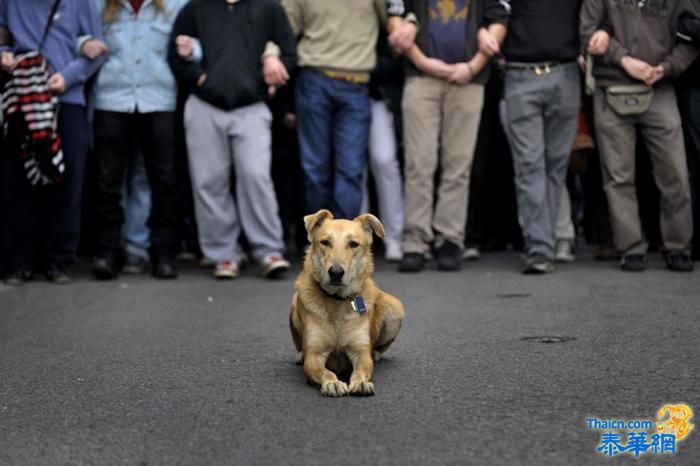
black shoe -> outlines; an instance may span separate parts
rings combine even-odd
[[[645,256],[641,254],[629,254],[624,256],[621,260],[620,266],[623,271],[634,272],[640,272],[645,270]]]
[[[670,253],[665,256],[667,267],[669,270],[681,272],[690,272],[694,270],[694,265],[689,255],[685,253]]]
[[[445,241],[436,251],[435,254],[437,262],[437,266],[438,270],[447,271],[454,271],[461,270],[462,266],[462,252],[459,246],[449,241]]]
[[[117,267],[115,261],[109,258],[105,257],[96,257],[93,262],[91,272],[94,277],[99,280],[109,280],[117,278],[118,272]]]
[[[404,253],[402,260],[400,262],[398,269],[401,272],[419,272],[423,270],[425,265],[425,260],[422,254],[418,253]]]
[[[25,282],[29,281],[33,278],[33,274],[31,270],[27,269],[21,268],[7,275],[5,279],[5,284],[8,286],[22,286]]]
[[[173,279],[177,278],[178,274],[175,265],[174,259],[167,257],[162,257],[154,261],[152,272],[153,277],[160,279]]]
[[[73,283],[67,272],[65,266],[58,264],[52,264],[47,267],[45,272],[46,278],[49,282],[56,284],[63,285]]]
[[[531,254],[526,257],[524,266],[522,270],[522,274],[535,275],[540,275],[554,272],[555,270],[552,260],[541,254],[534,253],[536,254]]]

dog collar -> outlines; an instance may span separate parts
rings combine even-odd
[[[338,296],[337,294],[329,293],[321,287],[320,287],[324,294],[327,296],[337,300],[342,301],[350,300],[351,308],[361,316],[367,313],[367,308],[364,300],[362,296],[358,295],[350,298]]]

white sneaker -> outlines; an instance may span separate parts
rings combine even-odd
[[[280,278],[284,273],[290,269],[290,263],[282,256],[278,254],[273,254],[267,256],[262,262],[262,273],[263,277],[271,279]]]
[[[384,238],[385,254],[385,258],[387,261],[394,262],[400,261],[403,257],[403,254],[401,244],[399,240],[388,238]]]
[[[224,279],[231,280],[237,278],[240,274],[240,269],[236,261],[223,261],[216,264],[214,273],[214,277],[218,279]]]
[[[576,259],[573,250],[572,243],[567,240],[557,240],[555,251],[555,262],[572,262]]]
[[[475,261],[479,259],[480,257],[480,252],[478,248],[476,247],[469,247],[464,249],[464,251],[462,255],[462,259],[466,261]]]

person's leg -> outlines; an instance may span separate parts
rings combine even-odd
[[[267,106],[260,102],[233,111],[233,123],[231,136],[233,137],[233,155],[236,177],[236,197],[241,225],[251,246],[253,258],[261,264],[270,256],[277,256],[281,257],[284,249],[283,232],[278,210],[278,206],[270,172],[271,164],[271,126],[272,116]]]
[[[122,206],[125,216],[125,220],[122,232],[124,240],[124,248],[127,256],[125,261],[124,270],[131,266],[131,273],[142,273],[143,265],[149,260],[148,251],[150,244],[150,234],[147,224],[148,217],[151,210],[151,190],[148,182],[142,148],[134,152],[127,169],[127,174],[122,191]]]
[[[304,174],[306,212],[313,213],[322,208],[331,209],[333,196],[332,163],[332,139],[333,105],[329,95],[329,88],[328,78],[315,71],[309,70],[302,70],[299,74],[296,84],[296,93],[297,131],[299,142],[301,163]]]
[[[690,190],[681,123],[674,89],[670,86],[657,88],[650,108],[641,118],[641,132],[652,162],[655,181],[661,193],[661,228],[665,250],[669,253],[688,253],[692,238],[692,216],[690,198]]]
[[[36,188],[31,186],[26,178],[23,162],[16,150],[15,144],[8,140],[3,162],[5,166],[3,185],[7,202],[7,215],[6,219],[7,235],[7,283],[13,285],[20,285],[32,276],[36,262],[38,234],[39,229],[37,219],[39,209]]]
[[[691,192],[694,231],[693,238],[693,257],[696,261],[700,259],[700,86],[690,84],[686,84],[681,95],[679,95],[679,108],[682,115],[683,131],[685,139],[687,157]]]
[[[121,230],[124,224],[124,211],[122,203],[122,191],[127,163],[135,152],[133,115],[126,113],[110,112],[97,110],[94,115],[93,123],[94,135],[94,152],[97,182],[97,226],[98,256],[108,260],[114,269],[121,250]]]
[[[573,243],[574,235],[570,199],[565,185],[569,161],[576,134],[580,104],[578,97],[580,93],[580,72],[576,63],[559,67],[548,77],[547,89],[549,94],[549,98],[544,111],[546,176],[547,184],[547,203],[549,211],[550,225],[543,225],[545,229],[549,226],[548,232],[553,248],[556,239],[567,240],[569,245]],[[557,236],[557,223],[561,217],[562,237]],[[563,198],[566,204],[562,209],[560,205]]]
[[[187,101],[184,115],[190,172],[193,188],[193,194],[200,246],[205,257],[219,263],[228,261],[235,262],[241,260],[238,244],[240,233],[240,224],[231,192],[231,180],[232,158],[229,137],[226,128],[230,119],[230,115],[214,107],[193,95]]]
[[[153,264],[153,274],[160,278],[172,278],[175,274],[173,258],[177,248],[177,195],[175,161],[175,112],[156,112],[139,115],[146,130],[144,140],[144,159],[149,182],[151,189],[151,198],[152,208],[147,222],[151,233],[151,244],[150,253]]]
[[[438,198],[432,227],[437,233],[436,244],[438,248],[446,241],[458,247],[458,253],[463,247],[468,201],[470,173],[484,98],[484,86],[479,84],[470,84],[466,85],[450,85],[443,99],[442,107],[443,119],[441,131],[441,174],[437,194]]]
[[[632,117],[621,117],[606,103],[604,90],[597,89],[594,98],[594,114],[596,125],[596,140],[598,145],[602,168],[604,188],[607,196],[616,247],[624,256],[631,255],[636,256],[646,254],[647,243],[642,233],[635,184],[635,175],[636,119]]]
[[[68,282],[64,269],[75,259],[79,243],[80,235],[82,193],[85,164],[88,151],[90,129],[88,124],[86,110],[84,106],[68,104],[61,104],[58,115],[58,132],[61,138],[66,173],[62,183],[50,188],[54,191],[49,197],[46,229],[47,273],[49,280],[57,282]]]
[[[369,132],[371,117],[371,109],[367,86],[336,81],[333,85],[333,93],[332,97],[335,103],[336,111],[333,124],[333,143],[335,159],[334,185],[332,211],[337,218],[353,219],[361,213],[362,193],[362,187],[366,163]]]
[[[434,196],[434,178],[438,163],[438,150],[444,85],[442,81],[429,77],[408,77],[405,84],[402,104],[405,148],[404,215],[404,227],[403,248],[404,254],[411,253],[424,254],[429,252],[433,239],[432,225]]]
[[[505,107],[506,131],[512,152],[519,219],[525,243],[525,253],[530,256],[540,255],[549,260],[553,259],[553,240],[550,226],[551,220],[549,215],[546,176],[544,129],[544,100],[542,79],[529,70],[509,70],[506,75],[505,86]]]
[[[386,234],[384,239],[385,245],[394,243],[399,249],[403,225],[403,200],[401,176],[397,154],[397,147],[394,129],[393,116],[386,103],[382,101],[372,101],[372,120],[369,136],[369,162],[375,182],[378,200],[379,213],[385,229]]]

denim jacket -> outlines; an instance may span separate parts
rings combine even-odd
[[[176,82],[167,63],[167,53],[169,36],[174,22],[180,9],[186,4],[188,0],[165,0],[165,12],[158,12],[152,0],[145,0],[137,16],[128,0],[121,0],[122,8],[115,20],[109,23],[103,22],[104,38],[109,49],[107,58],[98,75],[92,93],[94,108],[98,110],[130,113],[137,111],[141,113],[154,112],[174,111],[176,104]],[[102,0],[92,0],[97,2],[99,11],[103,14],[106,2]]]

